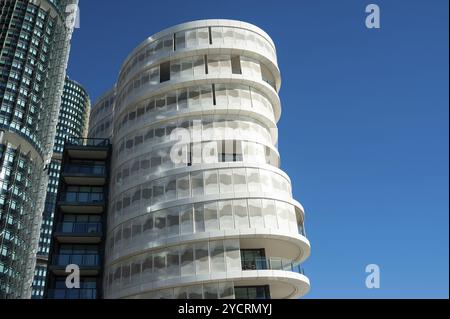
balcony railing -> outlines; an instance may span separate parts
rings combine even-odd
[[[48,294],[48,298],[53,299],[96,299],[97,295],[97,290],[94,288],[88,289],[84,288],[80,289],[74,289],[76,288],[72,289],[49,289]]]
[[[62,195],[61,200],[67,202],[91,203],[95,203],[102,202],[104,198],[103,193],[81,192],[63,192]]]
[[[300,274],[304,274],[304,270],[300,265],[300,263],[294,263],[292,260],[274,257],[269,258],[258,258],[242,259],[241,262],[242,266],[242,270],[277,270],[290,271],[295,272]]]
[[[99,255],[93,254],[60,254],[54,256],[52,265],[57,266],[68,266],[66,265],[74,264],[80,266],[91,267],[95,267],[100,265],[99,260]]]
[[[93,166],[87,165],[70,165],[65,168],[64,172],[67,173],[79,174],[94,175],[104,175],[105,173],[105,166],[99,165],[91,165]]]
[[[65,222],[58,224],[57,229],[58,232],[64,233],[79,234],[98,233],[102,231],[102,224],[98,222],[92,223],[69,222],[68,222]]]
[[[107,147],[111,144],[110,143],[109,139],[89,138],[68,137],[65,141],[65,145],[68,146],[82,146],[101,147]]]

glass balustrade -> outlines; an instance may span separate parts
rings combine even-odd
[[[242,270],[277,270],[290,271],[295,272],[300,274],[304,274],[303,268],[301,267],[299,263],[295,263],[291,260],[280,258],[274,257],[269,258],[255,258],[241,259]]]
[[[88,289],[84,288],[81,289],[49,289],[48,294],[50,299],[96,299],[97,294],[97,290],[93,288]]]
[[[91,203],[102,202],[104,198],[103,197],[103,193],[81,192],[64,192],[62,195],[62,201],[71,202],[87,203]]]
[[[83,223],[63,222],[65,223],[60,223],[57,228],[57,232],[68,233],[82,234],[89,233],[97,233],[101,232],[102,228],[102,224],[100,223]]]
[[[53,259],[53,265],[58,266],[66,266],[70,264],[74,264],[80,266],[93,267],[98,266],[100,265],[99,260],[100,262],[99,255],[95,254],[58,254],[60,255],[55,255]]]
[[[66,167],[64,172],[67,173],[79,174],[96,175],[105,175],[105,166],[99,165],[70,165]]]

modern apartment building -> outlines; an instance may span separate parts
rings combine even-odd
[[[302,205],[292,198],[291,180],[280,168],[280,156],[277,149],[277,124],[281,114],[281,104],[278,94],[281,82],[274,43],[262,29],[247,23],[228,20],[205,20],[181,24],[155,34],[139,45],[124,62],[114,91],[116,96],[113,120],[113,144],[104,280],[104,298],[298,298],[309,291],[309,282],[300,265],[310,255],[310,244],[305,235],[304,223],[305,215]],[[93,138],[105,116],[92,117],[90,134]]]
[[[30,298],[43,209],[58,118],[66,71],[71,36],[73,29],[67,21],[66,6],[78,3],[76,0],[3,0],[0,3],[0,181],[1,188],[0,201],[0,298]]]
[[[52,158],[49,169],[49,179],[40,234],[39,245],[33,283],[32,299],[39,299],[43,297],[44,291],[48,257],[52,232],[56,198],[59,182],[62,158],[65,141],[70,137],[71,140],[78,138],[83,138],[87,136],[87,131],[89,118],[90,104],[89,96],[85,89],[78,83],[66,77],[62,98],[57,127],[57,132],[54,145]]]
[[[293,198],[290,179],[280,168],[280,156],[277,149],[278,132],[276,125],[281,115],[281,104],[278,95],[281,83],[274,43],[264,31],[249,23],[227,20],[204,20],[181,24],[153,35],[137,47],[124,62],[116,86],[100,98],[91,111],[89,139],[84,142],[68,142],[65,148],[46,292],[46,298],[204,298],[277,299],[301,297],[309,291],[309,279],[304,275],[301,264],[310,255],[310,243],[306,237],[304,225],[305,214],[302,205]],[[67,289],[65,267],[70,264],[79,265],[83,284],[81,289]],[[105,147],[107,140],[93,138],[112,138],[112,151]]]

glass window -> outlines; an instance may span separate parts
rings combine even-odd
[[[233,203],[234,214],[235,228],[238,229],[248,229],[249,227],[249,221],[247,209],[247,201],[245,200],[234,200]]]
[[[204,299],[218,299],[218,284],[216,283],[212,283],[214,284],[205,284],[204,287]]]
[[[197,204],[194,206],[195,230],[196,233],[203,232],[205,231],[204,216],[204,209],[203,204]]]
[[[166,278],[165,274],[166,270],[166,254],[167,253],[163,252],[161,253],[157,253],[153,255],[153,264],[155,276],[155,280],[162,280]]]
[[[197,46],[197,40],[196,29],[192,29],[194,30],[189,30],[185,31],[186,45],[186,47],[193,47]]]
[[[186,198],[190,197],[189,175],[190,174],[183,174],[185,175],[181,175],[177,176],[177,182],[176,180],[177,186],[177,198],[179,199]]]
[[[218,289],[219,287],[219,298],[222,299],[234,299],[234,286],[232,282],[222,282],[224,283],[219,283]]]
[[[224,107],[228,105],[227,90],[226,86],[222,84],[217,84],[216,86],[215,84],[215,89],[216,105]]]
[[[259,171],[258,169],[254,169],[248,168],[247,171],[248,180],[248,184],[249,192],[261,192],[261,182],[259,176]]]
[[[248,205],[250,221],[251,228],[264,228],[264,223],[262,215],[261,204],[261,199],[249,199],[248,201]]]
[[[204,192],[203,181],[203,172],[195,172],[191,173],[192,193],[192,195],[193,197],[198,196],[203,196]]]
[[[198,46],[205,46],[210,44],[209,41],[209,32],[208,28],[200,28],[198,29],[197,30],[197,34]]]
[[[175,92],[172,92],[167,94],[167,111],[176,111],[177,109],[177,96]]]
[[[242,269],[240,254],[240,249],[239,240],[237,239],[232,239],[228,240],[225,240],[224,243],[226,254],[226,259],[227,271],[241,271]]]
[[[166,219],[167,211],[163,211],[165,210],[154,213],[155,217],[154,224],[154,228],[158,237],[164,237],[166,234]]]
[[[167,217],[167,228],[168,236],[178,236],[180,232],[179,221],[179,214],[178,209],[179,208],[176,207],[165,210],[168,212]]]
[[[200,101],[201,105],[205,107],[209,107],[213,105],[213,101],[212,88],[211,86],[203,86],[200,88],[201,96]]]
[[[211,29],[212,41],[214,45],[223,44],[223,28],[221,27],[211,27]]]
[[[172,278],[180,276],[180,264],[178,248],[171,248],[167,254],[167,278]]]
[[[273,188],[272,184],[271,173],[268,171],[264,170],[260,170],[260,184],[262,188],[262,191],[266,193],[270,193],[273,192]]]
[[[180,77],[181,71],[181,61],[179,60],[173,60],[175,61],[171,61],[170,67],[171,67],[170,77],[172,80],[177,79]]]
[[[216,272],[225,272],[225,268],[224,251],[223,241],[211,241],[210,244],[211,266],[211,270],[213,273]]]
[[[193,246],[183,246],[180,248],[181,268],[181,276],[185,276],[194,275],[195,273],[194,253]]]
[[[193,77],[193,62],[192,58],[186,58],[181,60],[181,71],[180,76],[183,77]]]
[[[187,97],[187,90],[185,89],[183,90],[178,91],[178,108],[179,110],[188,108]]]
[[[234,228],[234,224],[232,211],[233,207],[232,205],[232,201],[221,201],[223,202],[219,202],[220,223],[220,229],[232,229]]]
[[[264,221],[267,228],[278,229],[278,224],[277,220],[275,204],[273,200],[262,199],[262,209]]]
[[[145,218],[143,226],[143,232],[148,234],[153,231],[153,214],[145,216]]]
[[[205,195],[209,195],[218,194],[219,190],[218,189],[218,182],[217,171],[213,170],[214,171],[206,171],[204,172],[205,182]]]
[[[188,298],[191,299],[202,299],[202,285],[194,285],[196,286],[191,286],[187,287],[188,293]]]
[[[181,207],[181,234],[189,234],[193,233],[193,213],[192,206],[188,205],[186,206]]]
[[[209,272],[208,244],[206,243],[197,243],[199,244],[195,244],[195,251],[196,269],[196,273],[197,275],[202,274],[208,274]]]
[[[155,204],[164,201],[164,187],[165,181],[163,180],[158,180],[160,181],[155,181],[153,185],[153,197],[152,204]]]
[[[191,87],[193,88],[189,88],[189,108],[196,107],[200,106],[200,91],[198,87]]]
[[[186,47],[185,32],[179,32],[175,34],[176,48],[177,50],[182,49],[184,49]]]
[[[279,229],[282,231],[288,232],[290,231],[289,226],[290,228],[289,221],[289,208],[285,206],[288,204],[281,202],[276,202],[276,209],[278,217],[278,221]]]
[[[217,214],[217,202],[211,202],[213,203],[208,203],[204,205],[205,230],[208,231],[215,231],[219,229]]]
[[[226,193],[231,193],[233,192],[232,173],[233,173],[231,169],[227,170],[219,170],[219,180],[220,192],[221,194]]]
[[[234,192],[236,193],[247,192],[247,187],[246,178],[245,169],[235,169],[233,170],[233,174]]]

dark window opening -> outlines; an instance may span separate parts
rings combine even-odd
[[[232,74],[242,74],[241,64],[240,57],[241,56],[232,56],[231,59],[232,70]]]
[[[162,83],[170,80],[170,61],[166,62],[165,62],[160,65],[160,83]]]
[[[209,37],[209,44],[211,45],[213,44],[212,37],[212,28],[210,27],[208,27]]]
[[[266,263],[265,253],[265,249],[242,249],[241,252],[242,270],[261,270],[268,269],[268,265]]]
[[[216,100],[215,84],[212,84],[213,101],[213,105],[217,105]]]

